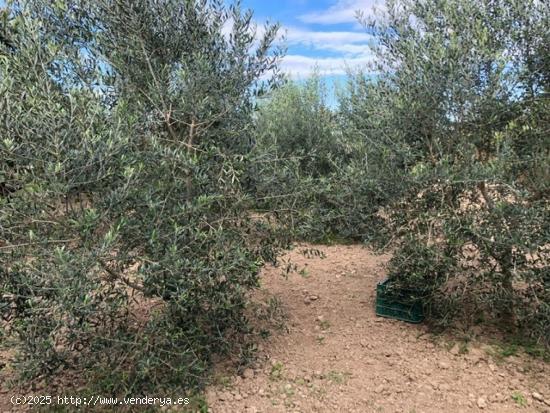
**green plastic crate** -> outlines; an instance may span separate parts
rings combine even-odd
[[[413,291],[400,291],[397,295],[395,292],[389,293],[390,280],[387,279],[377,284],[376,311],[376,315],[378,316],[396,319],[411,323],[419,323],[424,320],[423,307],[421,301],[417,299],[411,298],[415,295]]]

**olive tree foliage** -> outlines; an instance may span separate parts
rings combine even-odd
[[[299,167],[302,174],[316,177],[326,175],[334,170],[333,158],[339,156],[336,130],[335,117],[326,102],[327,92],[319,74],[315,73],[302,84],[290,81],[274,92],[270,98],[263,104],[257,118],[257,146],[262,149],[267,148],[272,150],[275,158],[285,160],[291,157],[299,162]]]
[[[375,48],[374,81],[361,74],[352,77],[343,112],[349,133],[361,135],[367,143],[369,164],[386,176],[385,183],[390,201],[383,208],[397,248],[390,264],[390,275],[399,286],[418,290],[432,318],[447,324],[457,316],[470,324],[490,320],[525,337],[544,343],[550,341],[550,191],[550,49],[550,11],[547,1],[493,0],[489,1],[451,0],[424,1],[388,0],[383,14],[362,21],[377,40]]]
[[[256,119],[257,139],[253,152],[254,161],[251,168],[251,188],[259,210],[276,214],[278,221],[295,237],[312,241],[330,242],[336,240],[366,240],[373,236],[380,227],[381,219],[376,214],[380,202],[379,197],[384,194],[377,182],[369,177],[365,154],[364,142],[355,135],[348,134],[342,129],[339,111],[328,106],[326,88],[319,73],[315,72],[303,83],[290,81],[276,90],[260,104],[260,110]]]
[[[241,190],[241,178],[247,169],[252,127],[251,119],[256,97],[278,80],[276,70],[280,51],[272,47],[278,26],[267,24],[261,36],[256,36],[251,12],[216,0],[56,1],[9,1],[2,13],[0,56],[0,234],[0,306],[5,338],[18,348],[18,366],[25,377],[48,376],[62,368],[85,372],[84,379],[113,392],[167,391],[170,385],[199,385],[212,355],[231,349],[231,343],[249,331],[244,314],[247,291],[258,285],[258,271],[264,262],[276,258],[277,242],[266,223],[247,219],[250,200]]]

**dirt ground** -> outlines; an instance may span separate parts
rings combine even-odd
[[[286,331],[275,332],[260,343],[257,362],[238,376],[221,368],[217,370],[215,384],[206,390],[208,405],[212,413],[257,412],[430,412],[550,412],[550,365],[520,352],[507,357],[499,356],[498,347],[492,346],[481,336],[466,343],[451,336],[432,336],[424,326],[409,324],[376,316],[374,310],[376,283],[385,277],[384,265],[390,257],[377,255],[360,246],[311,246],[300,245],[287,255],[299,269],[284,279],[279,268],[268,267],[263,271],[261,294],[273,295],[266,309],[274,313],[283,311],[288,317]],[[318,248],[326,257],[305,256],[300,252],[306,248]]]
[[[358,245],[320,246],[299,245],[285,257],[298,267],[285,278],[282,274],[285,264],[278,268],[266,267],[263,272],[261,289],[254,293],[251,308],[270,328],[260,340],[255,361],[238,376],[233,368],[220,365],[215,369],[213,383],[205,393],[210,413],[343,412],[487,412],[550,412],[550,364],[520,352],[504,357],[502,348],[490,344],[482,331],[468,332],[474,338],[468,341],[458,336],[433,336],[426,327],[378,317],[374,313],[376,283],[385,278],[385,265],[390,256],[377,255]],[[10,393],[3,385],[0,376],[0,413],[22,411],[11,406],[7,397]],[[307,249],[318,249],[324,257],[313,254],[302,254]]]

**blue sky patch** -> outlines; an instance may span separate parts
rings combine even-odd
[[[287,54],[282,63],[282,69],[296,79],[307,77],[316,65],[322,75],[332,78],[344,76],[347,67],[353,68],[364,67],[374,58],[368,44],[373,42],[373,37],[357,22],[356,13],[360,9],[365,15],[373,15],[375,8],[380,8],[381,3],[374,0],[283,0],[276,2],[261,0],[243,0],[243,6],[254,10],[255,21],[260,25],[267,20],[280,22],[283,26],[282,30],[286,35]]]

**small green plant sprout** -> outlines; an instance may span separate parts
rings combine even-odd
[[[499,355],[503,358],[506,358],[517,354],[518,350],[518,346],[514,344],[504,344],[500,346],[499,347],[498,351]]]
[[[284,365],[280,362],[277,361],[272,364],[272,368],[269,376],[271,380],[277,380],[281,379],[283,372]]]
[[[325,331],[329,329],[331,325],[329,321],[325,319],[322,315],[321,315],[316,318],[317,323],[321,330]]]
[[[517,405],[521,407],[525,407],[527,404],[527,400],[524,395],[520,392],[518,391],[516,391],[512,393],[511,397]]]
[[[333,371],[329,371],[327,375],[327,379],[333,383],[336,384],[344,384],[348,381],[351,376],[351,373],[347,372]]]

